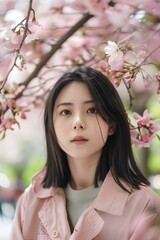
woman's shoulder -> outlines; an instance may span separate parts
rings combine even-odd
[[[141,205],[145,206],[144,207],[144,208],[148,208],[152,210],[153,210],[159,214],[160,214],[160,198],[154,190],[149,186],[142,185],[141,187],[140,185],[140,189],[134,189],[132,195],[131,193],[130,198],[131,200],[136,202],[137,203],[137,207]]]
[[[44,188],[43,185],[43,180],[45,175],[46,169],[47,168],[44,168],[39,171],[32,177],[30,185],[27,187],[21,197],[24,200],[22,201],[26,201],[27,198],[30,202],[30,200],[39,199],[45,199],[53,196],[62,189],[58,188],[56,188],[52,186],[49,188]]]

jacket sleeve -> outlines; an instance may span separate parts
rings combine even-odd
[[[140,217],[136,227],[130,239],[131,240],[160,240],[160,199],[159,202],[157,206],[159,208],[155,208],[155,204],[154,202],[154,207],[152,206],[151,208],[151,205],[145,209],[144,210],[143,214]]]
[[[12,225],[11,229],[10,240],[24,240],[22,232],[23,221],[24,211],[24,192],[20,197],[17,203],[16,209]]]

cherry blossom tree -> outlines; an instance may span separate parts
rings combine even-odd
[[[134,94],[141,91],[147,92],[146,103],[150,95],[157,94],[158,97],[160,93],[160,11],[160,2],[156,0],[137,0],[133,1],[127,0],[89,0],[81,1],[71,0],[47,1],[39,0],[1,0],[0,15],[0,42],[1,44],[0,53],[0,130],[1,138],[4,138],[7,130],[9,129],[13,130],[15,124],[19,124],[19,118],[26,119],[28,111],[35,107],[42,106],[51,87],[59,76],[66,70],[70,70],[78,66],[91,66],[103,72],[112,82],[115,87],[118,91],[122,87],[127,90],[128,98],[128,104],[126,111],[131,130],[132,142],[138,147],[149,147],[151,142],[154,137],[159,137],[160,119],[155,119],[153,114],[146,109],[141,113],[133,112],[136,99]],[[127,112],[129,111],[134,113],[131,115]]]

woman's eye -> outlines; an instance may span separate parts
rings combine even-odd
[[[69,115],[71,112],[68,110],[63,110],[63,112],[62,110],[60,114],[64,116]]]
[[[97,113],[96,108],[94,107],[90,108],[87,110],[88,113],[92,113],[93,114]]]

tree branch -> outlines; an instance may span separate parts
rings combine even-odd
[[[49,60],[52,57],[68,38],[69,38],[79,29],[91,18],[94,16],[86,12],[86,14],[84,14],[82,18],[65,34],[59,39],[57,43],[53,45],[52,49],[42,57],[41,61],[38,63],[36,67],[33,71],[23,83],[23,84],[25,87],[31,82],[33,78],[35,78],[43,67]],[[25,89],[25,88],[14,98],[16,99],[20,98],[22,95]]]

